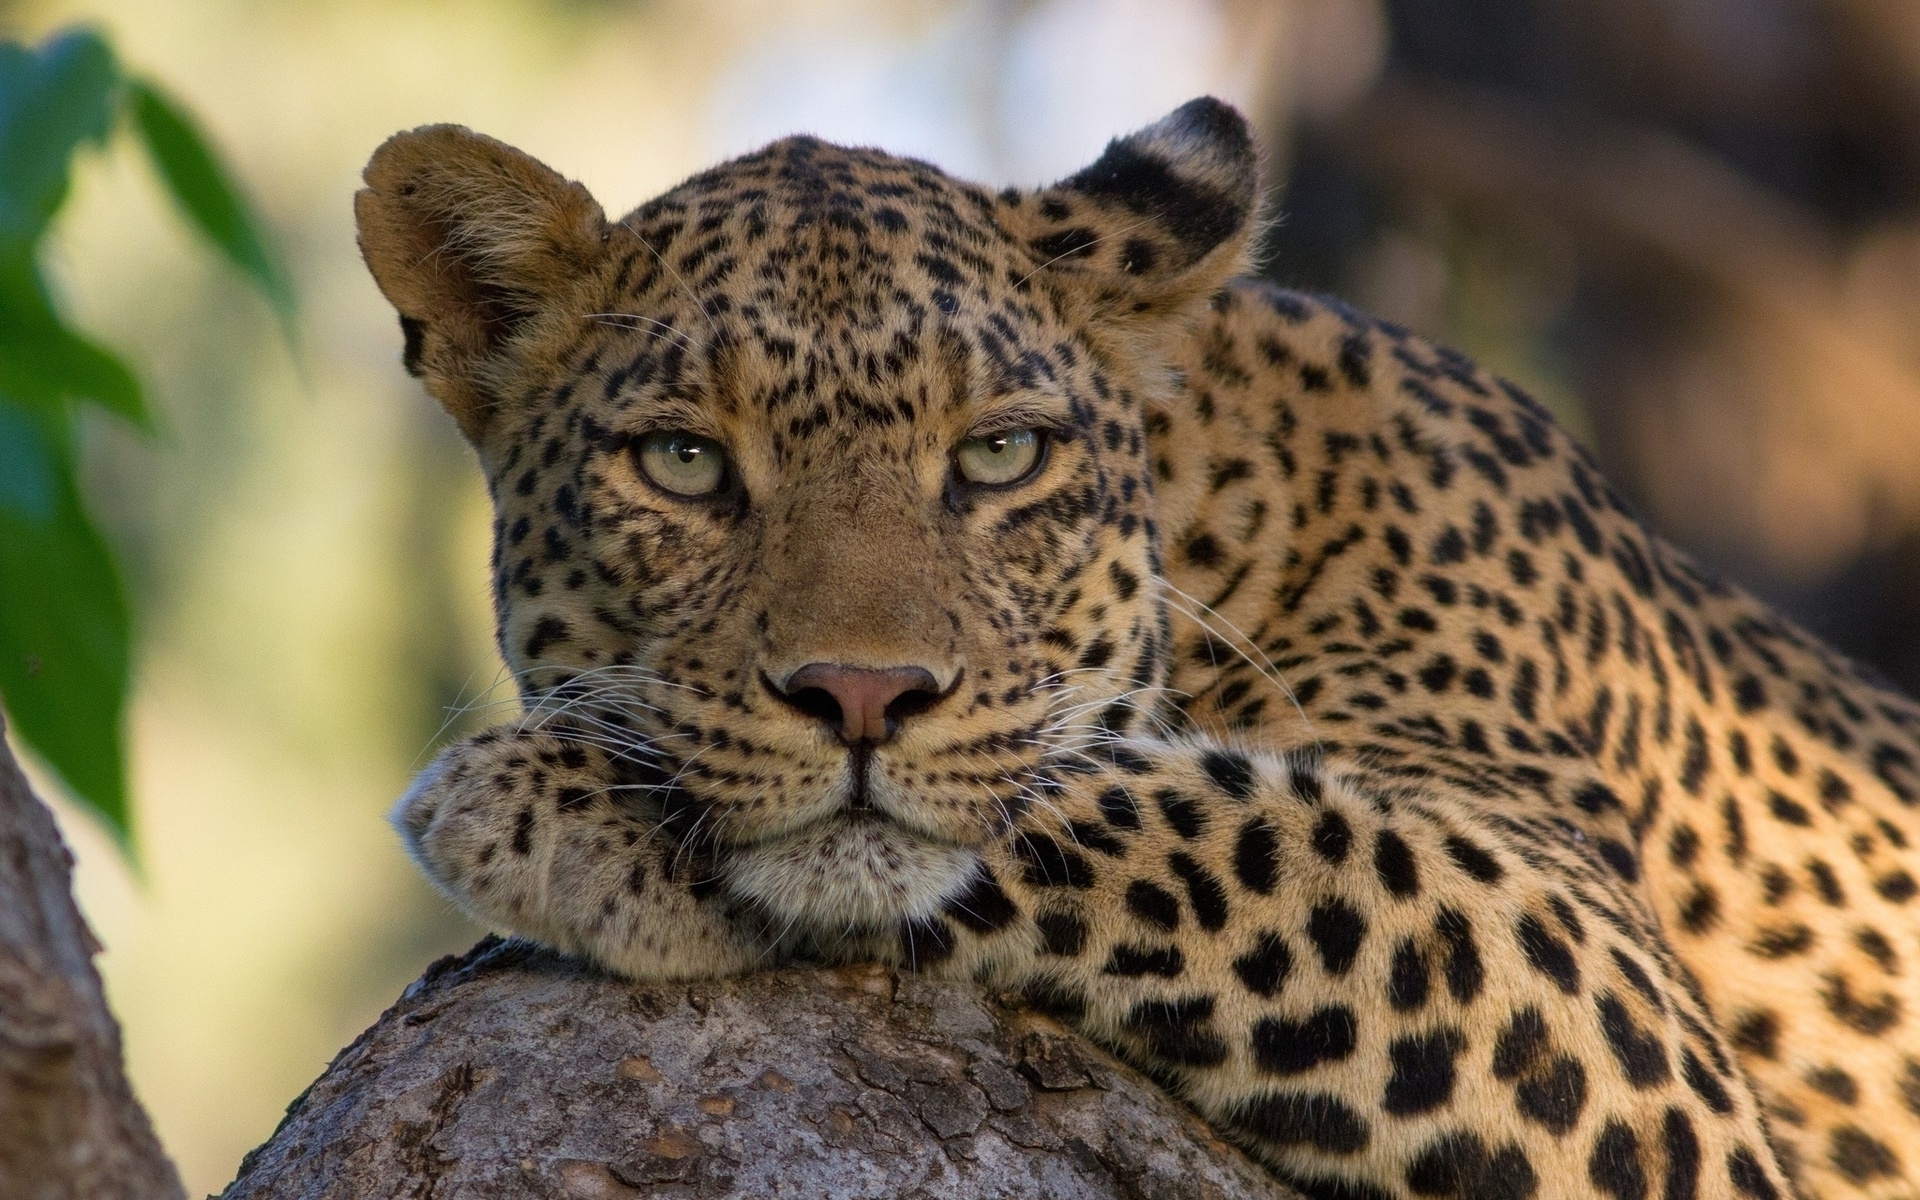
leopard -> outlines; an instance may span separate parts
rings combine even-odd
[[[1205,97],[1109,144],[1092,164],[1052,186],[993,190],[914,159],[795,135],[697,174],[616,221],[579,185],[508,145],[451,124],[398,133],[374,153],[354,202],[362,257],[401,321],[403,364],[446,409],[476,453],[494,508],[491,578],[499,649],[521,697],[515,718],[452,742],[419,774],[390,817],[412,859],[476,921],[646,982],[714,978],[799,963],[875,962],[1010,994],[1113,1050],[1307,1197],[1899,1197],[1920,1181],[1919,705],[1656,535],[1538,401],[1459,354],[1332,299],[1285,290],[1252,273],[1268,211],[1259,142],[1233,106]]]

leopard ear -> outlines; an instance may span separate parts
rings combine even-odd
[[[366,186],[354,199],[361,252],[380,289],[398,312],[405,340],[404,363],[444,405],[470,441],[478,445],[505,385],[506,343],[535,315],[550,308],[587,277],[606,254],[606,220],[587,190],[512,147],[454,125],[434,125],[395,135],[376,150],[363,175]]]
[[[1051,273],[1073,276],[1093,289],[1098,307],[1123,320],[1170,315],[1215,292],[1228,279],[1246,269],[1258,206],[1260,166],[1250,125],[1236,109],[1208,96],[1191,101],[1150,126],[1110,142],[1099,160],[1058,184],[1031,194],[1007,193],[1002,198],[1002,223],[1021,237],[1039,267]]]

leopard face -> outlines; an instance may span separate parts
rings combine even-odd
[[[1208,100],[1111,147],[1096,165],[1041,194],[991,193],[910,161],[795,137],[701,175],[612,224],[584,192],[505,146],[447,126],[402,136],[376,157],[359,202],[366,256],[408,331],[408,362],[456,416],[481,457],[496,506],[494,585],[502,652],[534,709],[586,722],[629,768],[623,789],[677,832],[698,869],[777,920],[845,926],[926,914],[976,869],[977,851],[1044,795],[1040,768],[1134,729],[1167,676],[1167,622],[1158,605],[1144,411],[1169,388],[1165,353],[1220,281],[1240,266],[1256,171],[1245,122]]]

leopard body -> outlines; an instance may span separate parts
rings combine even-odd
[[[395,824],[428,876],[479,919],[645,979],[715,976],[792,960],[876,960],[1016,990],[1136,1063],[1309,1196],[1910,1196],[1920,1175],[1920,942],[1914,926],[1920,710],[1652,535],[1537,403],[1458,356],[1342,306],[1239,277],[1257,223],[1258,163],[1245,122],[1217,101],[1194,101],[1052,189],[992,193],[913,161],[796,137],[720,166],[612,223],[585,192],[508,147],[447,126],[397,136],[374,157],[358,205],[364,254],[407,331],[407,358],[476,445],[496,506],[494,581],[502,652],[524,690],[526,717],[449,746],[396,807]],[[850,741],[785,690],[797,670],[813,662],[924,671],[930,687],[878,737]],[[633,447],[655,429],[689,429],[727,453],[727,486],[693,499],[651,485]],[[955,446],[998,429],[1042,429],[1046,449],[1029,477],[986,488],[955,475]]]

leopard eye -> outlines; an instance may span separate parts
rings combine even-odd
[[[962,477],[969,482],[984,485],[1004,485],[1018,482],[1032,473],[1040,460],[1044,442],[1041,431],[1034,429],[1016,429],[970,439],[961,444],[956,455],[957,466]]]
[[[725,478],[725,453],[718,443],[682,430],[665,430],[646,435],[637,444],[635,455],[641,470],[653,483],[674,494],[691,497],[707,495],[720,490]]]

